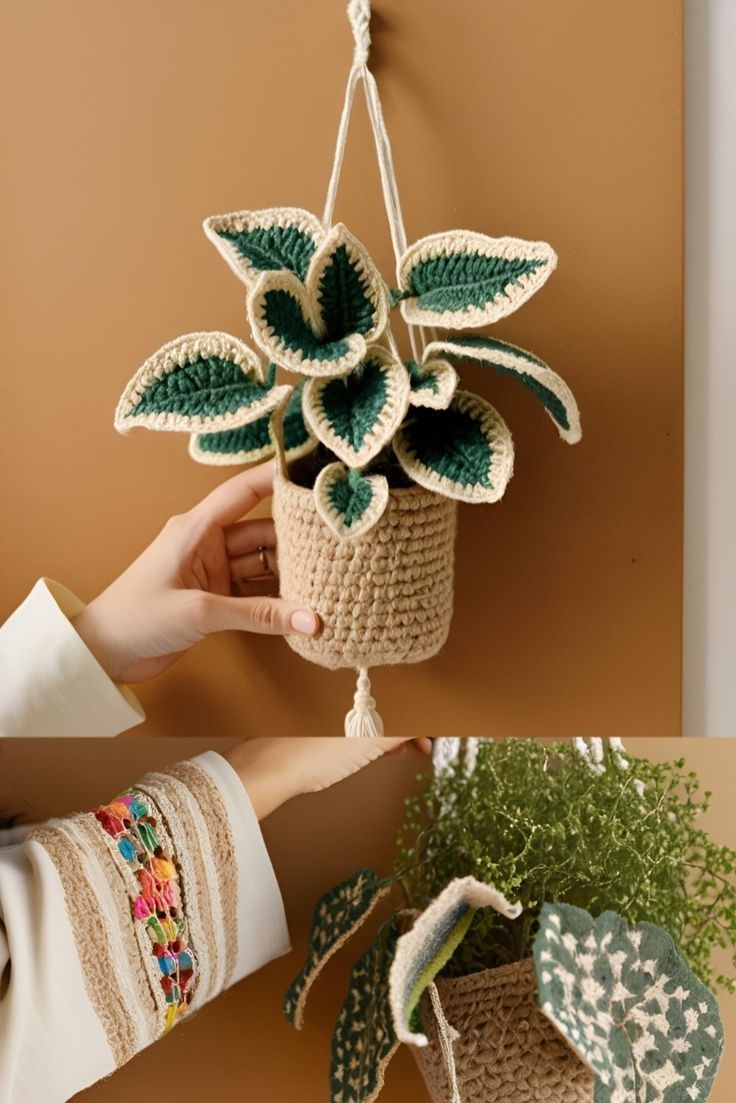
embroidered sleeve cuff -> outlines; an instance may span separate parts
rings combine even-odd
[[[146,716],[132,691],[112,682],[73,628],[70,619],[81,611],[83,604],[66,588],[48,579],[38,581],[26,599],[0,629],[0,736],[69,737],[107,737],[114,736],[141,722]]]

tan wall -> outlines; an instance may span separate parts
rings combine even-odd
[[[163,1068],[176,1075],[177,1097],[181,1102],[238,1100],[283,1103],[293,1100],[296,1087],[300,1103],[325,1103],[331,1029],[345,993],[349,967],[360,951],[357,943],[329,965],[314,992],[303,1033],[296,1033],[281,1017],[282,996],[300,966],[313,905],[321,893],[362,865],[387,873],[392,863],[394,834],[402,815],[402,798],[416,790],[415,775],[428,764],[413,756],[404,759],[384,760],[324,794],[294,800],[264,822],[265,834],[285,900],[295,951],[233,988],[113,1077],[83,1096],[90,1103],[125,1103],[139,1094],[140,1083],[160,1083]],[[206,749],[205,741],[163,739],[142,741],[100,741],[44,742],[39,749],[20,741],[6,741],[1,748],[4,783],[0,781],[0,806],[25,807],[28,815],[40,818],[94,805],[132,782],[144,772]],[[712,806],[702,823],[721,844],[736,847],[731,780],[736,773],[736,740],[652,740],[638,743],[637,750],[659,762],[683,755],[713,795]],[[423,1103],[426,1097],[408,1052],[400,1052],[391,1066],[381,1103]],[[736,1053],[730,1040],[736,1035],[736,996],[720,998],[728,1046],[711,1103],[731,1103],[736,1092]]]
[[[680,697],[682,96],[680,0],[412,0],[376,0],[375,65],[393,138],[410,239],[450,226],[550,240],[560,255],[559,271],[536,299],[498,327],[498,334],[536,350],[568,379],[580,399],[586,438],[577,449],[562,445],[534,399],[511,381],[470,369],[465,383],[495,400],[516,435],[517,471],[502,505],[462,509],[454,632],[443,656],[416,669],[382,671],[374,679],[382,710],[393,731],[529,734],[678,734]],[[221,0],[6,0],[0,7],[0,98],[4,106],[0,192],[2,343],[0,434],[0,615],[9,613],[39,574],[51,574],[89,598],[131,559],[170,513],[184,509],[223,476],[189,462],[183,439],[140,432],[123,441],[111,429],[113,406],[128,376],[163,341],[196,328],[244,332],[243,290],[198,229],[202,216],[239,208],[297,203],[320,212],[351,47],[341,0],[226,3]],[[162,681],[142,688],[151,734],[292,732],[338,733],[353,680],[307,666],[278,641],[220,638],[201,647]],[[338,213],[371,248],[388,277],[392,268],[368,132],[360,103]]]

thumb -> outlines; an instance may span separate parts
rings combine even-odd
[[[319,618],[314,612],[295,602],[267,596],[249,597],[232,597],[210,594],[205,609],[205,633],[232,629],[262,634],[277,635],[297,634],[307,636],[315,636],[322,626]]]

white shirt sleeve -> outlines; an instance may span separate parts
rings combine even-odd
[[[82,813],[35,827],[22,841],[0,848],[0,1103],[61,1103],[114,1070],[165,1032],[168,1007],[147,918],[135,905],[141,894],[137,860],[124,857],[114,821],[98,819],[94,813]],[[281,894],[255,815],[238,776],[220,755],[212,752],[145,777],[128,791],[138,803],[131,815],[147,814],[164,857],[173,864],[181,907],[173,913],[183,924],[172,952],[182,948],[194,961],[194,979],[182,1015],[186,1015],[290,948]],[[141,856],[154,868],[154,852]]]
[[[88,649],[69,621],[83,609],[83,604],[66,588],[48,579],[38,581],[24,602],[0,628],[0,736],[41,737],[101,737],[114,736],[141,722],[145,715],[136,697],[127,687],[113,683]]]

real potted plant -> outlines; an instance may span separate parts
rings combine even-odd
[[[306,963],[285,997],[285,1015],[299,1029],[309,990],[324,965],[376,909],[385,911],[369,951],[355,964],[332,1040],[331,1103],[368,1103],[380,1093],[386,1067],[401,1041],[410,1045],[435,1103],[535,1103],[539,1100],[606,1103],[700,1103],[709,1097],[724,1042],[716,998],[707,986],[736,987],[736,851],[716,844],[696,822],[709,800],[683,761],[661,764],[628,756],[616,740],[606,747],[598,740],[543,745],[534,741],[468,741],[464,756],[455,742],[456,760],[441,763],[421,792],[408,800],[392,876],[383,878],[364,868],[326,894],[316,906]],[[726,946],[732,966],[725,975],[715,973],[713,952]]]

